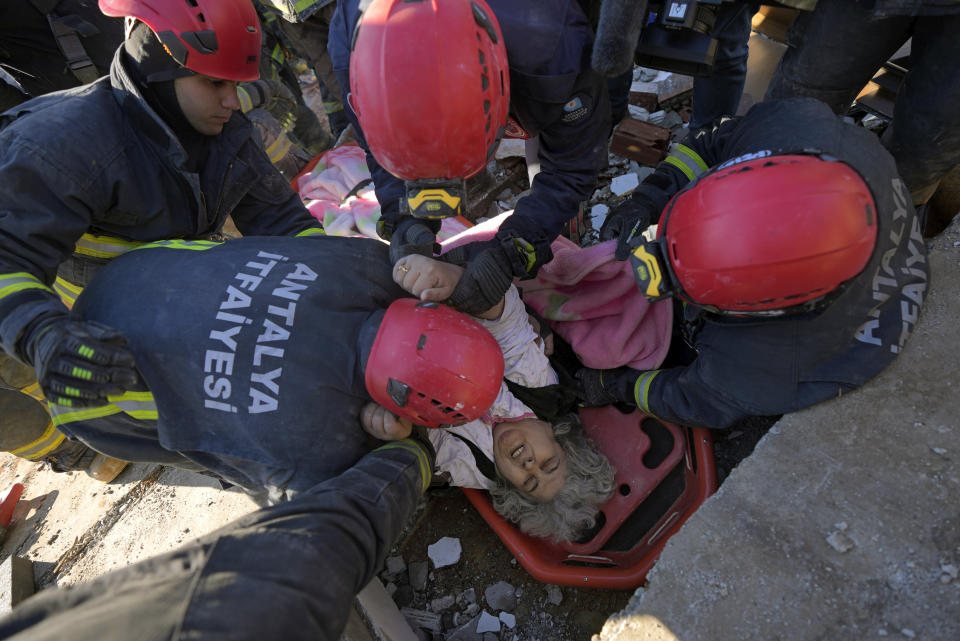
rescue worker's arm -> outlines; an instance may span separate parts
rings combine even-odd
[[[297,495],[295,499],[243,516],[225,527],[179,549],[70,588],[45,590],[0,621],[0,636],[6,639],[18,634],[30,639],[117,638],[118,621],[136,621],[139,637],[157,639],[274,639],[334,641],[341,638],[354,597],[374,576],[414,512],[432,477],[433,453],[429,444],[408,439],[387,444],[368,454],[342,474]]]
[[[579,392],[584,404],[588,406],[599,406],[620,402],[635,405],[644,412],[667,421],[690,427],[724,428],[753,414],[732,400],[724,397],[711,382],[704,380],[701,370],[701,359],[697,359],[689,366],[647,371],[635,370],[626,367],[610,370],[581,369],[576,376],[580,386]]]
[[[712,128],[705,128],[673,148],[668,156],[634,191],[631,196],[608,215],[601,229],[600,240],[619,239],[616,257],[620,260],[625,260],[629,253],[628,240],[633,236],[640,235],[650,224],[656,224],[669,199],[696,177],[725,160],[724,148],[727,141],[733,134],[739,123],[740,118],[728,118],[717,122]]]
[[[311,215],[298,195],[261,149],[257,149],[251,156],[255,158],[255,170],[261,177],[250,189],[231,213],[239,231],[244,235],[285,236],[303,236],[323,233],[322,224]]]

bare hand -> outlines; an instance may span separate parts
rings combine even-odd
[[[363,428],[370,435],[380,440],[388,441],[406,438],[412,433],[412,424],[409,419],[398,417],[377,403],[369,402],[361,409],[360,421]]]
[[[449,298],[464,272],[464,268],[459,266],[420,255],[410,254],[398,260],[393,269],[393,280],[411,294],[423,301],[439,302]]]

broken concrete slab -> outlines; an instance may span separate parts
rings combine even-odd
[[[440,568],[457,563],[459,561],[462,550],[459,539],[451,537],[443,537],[428,547],[428,556],[433,563],[435,568]]]
[[[603,641],[691,641],[795,639],[863,639],[897,635],[920,639],[960,639],[960,587],[946,567],[960,563],[960,432],[957,428],[960,402],[956,369],[960,348],[960,221],[935,240],[930,257],[932,285],[916,330],[898,359],[862,389],[782,418],[667,545],[647,580],[624,610],[608,619],[599,637]]]
[[[13,555],[6,558],[0,565],[0,615],[5,615],[21,602],[35,592],[34,571],[32,562],[28,559]]]

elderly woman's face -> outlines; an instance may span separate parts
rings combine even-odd
[[[510,422],[496,424],[493,432],[494,452],[494,461],[499,472],[507,481],[536,500],[542,502],[551,500],[566,481],[568,470],[564,450],[554,437],[552,424],[533,418]]]

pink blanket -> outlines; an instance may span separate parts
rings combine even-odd
[[[654,369],[661,364],[667,352],[671,335],[672,307],[670,300],[651,304],[641,293],[634,280],[629,262],[614,260],[615,241],[609,241],[583,249],[565,238],[561,237],[552,243],[554,259],[540,269],[536,278],[516,283],[523,291],[524,300],[550,322],[554,330],[570,344],[586,366],[596,368],[611,368],[626,365],[636,369]],[[444,250],[469,242],[490,238],[510,212],[466,230],[442,243]]]

